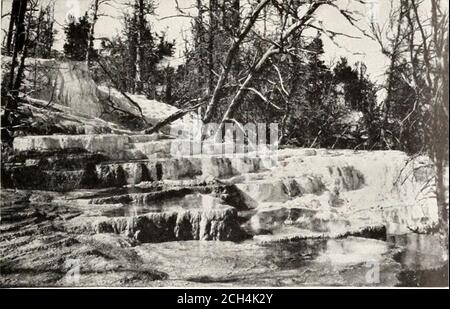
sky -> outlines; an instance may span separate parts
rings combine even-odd
[[[322,6],[316,13],[317,20],[321,22],[325,28],[355,36],[359,36],[359,39],[341,37],[336,39],[337,45],[330,40],[323,36],[325,53],[325,61],[332,63],[337,61],[340,56],[346,56],[351,63],[362,61],[366,64],[368,73],[374,81],[380,82],[384,81],[384,74],[388,61],[382,53],[378,43],[366,37],[347,22],[336,9],[329,6]],[[170,16],[177,15],[176,4],[175,0],[157,0],[158,4],[156,15],[150,19],[155,30],[165,32],[169,40],[176,39],[177,47],[175,58],[181,59],[183,48],[183,34],[188,36],[191,18],[179,17],[167,18]],[[43,2],[50,1],[56,1],[55,13],[57,36],[54,48],[61,50],[64,43],[63,27],[66,22],[69,13],[76,16],[82,15],[90,7],[92,0],[42,0]],[[336,0],[340,8],[348,8],[358,11],[361,15],[358,24],[361,28],[366,28],[371,17],[375,18],[379,23],[384,24],[387,18],[391,1],[383,0],[373,0],[373,7],[369,4],[356,4],[355,0]],[[120,32],[122,26],[121,21],[124,7],[123,3],[128,0],[113,0],[110,6],[103,6],[102,11],[106,16],[100,18],[96,26],[96,37],[110,37]],[[12,0],[2,0],[2,9],[7,13],[10,9]],[[186,8],[191,6],[194,0],[177,0],[181,7]],[[7,18],[2,20],[2,30],[7,27]]]

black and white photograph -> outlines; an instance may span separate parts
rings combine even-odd
[[[276,299],[270,289],[339,288],[448,288],[449,166],[449,2],[442,0],[1,0],[1,161],[0,204],[0,288],[133,288],[198,290],[215,288],[225,292],[220,299],[180,292],[173,302],[207,306],[213,303],[270,303]],[[258,293],[226,294],[225,289],[260,289]]]

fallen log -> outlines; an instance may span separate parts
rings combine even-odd
[[[111,74],[101,62],[98,58],[96,61],[104,72],[110,79],[113,83],[115,87],[131,104],[139,110],[142,120],[146,123],[148,123],[139,104],[132,99],[131,98],[131,97],[127,95],[124,91],[120,90],[120,88],[118,84]]]
[[[190,112],[207,103],[206,101],[197,104],[191,107],[177,111],[166,118],[160,121],[154,125],[150,128],[144,130],[144,134],[150,134],[154,133],[158,131],[165,126],[181,118]],[[200,99],[196,99],[197,102]]]

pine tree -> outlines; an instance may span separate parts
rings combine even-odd
[[[333,70],[336,85],[342,85],[344,90],[344,96],[346,104],[351,110],[362,112],[364,123],[364,130],[367,136],[366,146],[371,149],[376,147],[380,147],[379,140],[380,134],[379,130],[380,120],[380,115],[376,99],[376,87],[374,83],[370,81],[368,76],[366,74],[366,67],[364,63],[358,63],[355,68],[350,66],[346,58],[342,57],[335,66]]]
[[[66,42],[63,47],[64,49],[64,53],[68,59],[76,61],[85,61],[88,48],[89,40],[90,22],[87,13],[82,17],[77,20],[75,19],[69,23],[65,26],[64,31],[66,35]]]
[[[114,82],[121,88],[118,90],[134,93],[140,93],[154,99],[156,95],[156,87],[159,83],[163,83],[165,79],[164,75],[157,66],[164,56],[173,56],[175,42],[168,42],[164,34],[160,35],[153,32],[149,22],[144,18],[143,25],[138,22],[138,17],[132,9],[130,14],[124,14],[124,29],[122,33],[118,35],[108,42],[102,42],[101,54],[103,53],[101,61],[105,62],[112,71],[116,72],[121,78]],[[148,7],[143,10],[146,16],[152,10]],[[111,82],[106,76],[100,78],[107,78],[107,82]],[[133,9],[138,7],[131,7]]]
[[[316,106],[320,104],[323,99],[323,95],[325,80],[329,72],[327,67],[322,59],[324,52],[322,38],[318,34],[306,48],[308,52],[307,55],[307,77],[308,75],[306,99],[311,106]]]

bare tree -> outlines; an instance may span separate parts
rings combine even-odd
[[[387,44],[382,28],[378,25],[372,25],[372,29],[385,54],[389,55],[391,63],[389,71],[392,75],[397,64],[408,65],[411,69],[411,76],[401,75],[404,80],[415,92],[415,102],[405,120],[414,113],[425,111],[431,116],[427,127],[426,146],[435,167],[435,175],[436,195],[440,218],[440,228],[448,243],[448,213],[444,180],[445,167],[448,166],[448,125],[449,121],[448,106],[448,76],[449,72],[448,65],[448,28],[449,16],[448,11],[440,0],[431,0],[427,2],[415,0],[400,0],[399,6],[391,9],[390,21],[391,29],[395,29],[393,38]],[[384,126],[386,125],[389,112],[389,107],[393,100],[392,93],[394,86],[394,80],[388,75],[387,86],[387,96],[384,114]],[[423,12],[426,8],[427,3],[431,11],[428,18]]]
[[[265,6],[269,4],[272,0],[261,0],[257,5],[251,12],[246,19],[246,23],[242,31],[237,35],[228,51],[227,51],[221,72],[219,75],[218,80],[214,89],[203,120],[205,122],[209,122],[215,114],[216,110],[221,94],[221,92],[227,80],[236,56],[242,43],[252,29],[259,17],[261,13]]]
[[[25,23],[25,16],[27,9],[28,4],[28,0],[20,0],[17,16],[15,24],[15,34],[13,51],[12,56],[11,67],[9,77],[9,87],[10,91],[14,90],[13,88],[16,83],[15,80],[15,69],[17,65],[17,58],[19,54],[23,52],[24,44],[26,36]]]
[[[89,41],[86,56],[86,61],[87,67],[89,67],[91,63],[93,54],[95,35],[95,27],[97,22],[100,17],[104,15],[99,12],[100,9],[102,5],[106,4],[111,0],[93,0],[92,7],[91,5],[92,15],[92,20],[90,25],[90,29],[88,39]]]
[[[202,0],[196,0],[196,4],[197,14],[194,21],[195,27],[195,48],[197,56],[196,63],[197,61],[197,70],[199,76],[204,76],[206,71],[206,67],[205,62],[206,58],[206,33],[204,17],[205,13],[205,7],[203,4]],[[203,87],[203,79],[199,78],[197,82],[199,89]],[[210,57],[212,57],[212,55],[207,58],[211,61]]]
[[[7,34],[6,49],[6,54],[9,55],[11,54],[12,44],[13,40],[14,28],[17,22],[18,17],[20,8],[21,2],[20,0],[13,0],[12,5],[10,16],[9,26]]]
[[[214,79],[215,45],[216,37],[218,30],[218,15],[217,17],[218,9],[218,0],[209,0],[209,20],[210,26],[209,24],[208,39],[208,48],[207,52],[208,56],[208,93],[211,93],[213,90],[214,84],[213,86]]]
[[[244,81],[241,85],[238,91],[233,98],[222,118],[219,128],[218,132],[221,132],[224,122],[232,118],[233,113],[238,105],[240,101],[239,101],[244,91],[248,86],[256,74],[258,74],[262,68],[271,57],[272,56],[279,53],[283,51],[283,46],[289,37],[295,33],[301,32],[308,23],[310,22],[315,11],[320,7],[321,3],[317,2],[310,5],[310,6],[304,15],[300,17],[298,17],[296,21],[282,33],[278,42],[271,42],[273,43],[259,59],[256,64],[253,68],[248,74]]]
[[[275,55],[282,53],[295,55],[298,50],[289,48],[289,41],[293,36],[300,37],[304,29],[309,28],[323,32],[332,40],[337,36],[357,37],[322,28],[319,23],[314,23],[314,14],[321,5],[329,5],[337,9],[349,23],[366,35],[356,24],[352,12],[340,8],[332,1],[327,2],[321,1],[301,2],[293,0],[263,0],[253,4],[248,4],[246,8],[241,7],[240,1],[221,1],[219,8],[222,12],[216,12],[216,0],[210,0],[209,5],[209,25],[204,19],[205,7],[202,1],[198,0],[196,6],[199,15],[194,18],[194,24],[197,30],[196,51],[200,54],[204,49],[204,35],[198,35],[200,31],[204,33],[204,29],[209,29],[210,35],[208,55],[209,59],[209,83],[214,79],[215,83],[214,87],[209,87],[210,93],[207,97],[208,103],[203,118],[203,122],[210,122],[213,118],[218,116],[222,119],[221,124],[230,119],[241,103],[244,93],[251,91],[275,109],[280,110],[279,106],[274,105],[264,96],[263,92],[250,85],[254,80],[270,62]],[[222,48],[225,46],[214,46],[213,33],[217,26],[222,27],[219,31],[224,31],[227,24],[223,21],[218,26],[214,18],[219,14],[224,14],[225,3],[231,3],[230,8],[232,12],[232,25],[228,28],[233,28],[228,37],[220,39],[231,43],[225,52],[220,51],[223,55],[222,59],[211,59],[216,48]],[[258,48],[251,65],[242,72],[237,72],[230,81],[230,74],[239,62],[239,50],[246,44],[254,44],[254,40],[249,41],[251,35],[268,48],[259,54]],[[270,9],[280,13],[280,24],[270,26],[272,31],[268,31],[267,18],[270,18],[268,13]],[[219,102],[225,102],[229,96],[230,102],[222,115],[217,115]],[[180,8],[176,0],[179,16],[193,18],[190,14]],[[211,71],[216,65],[211,62],[216,62],[220,70]],[[262,36],[258,30],[261,25],[264,29]],[[200,63],[196,70],[203,70]],[[227,98],[223,98],[226,90]],[[200,55],[200,61],[205,58]],[[230,92],[236,88],[236,93]],[[243,18],[243,12],[247,12]]]

